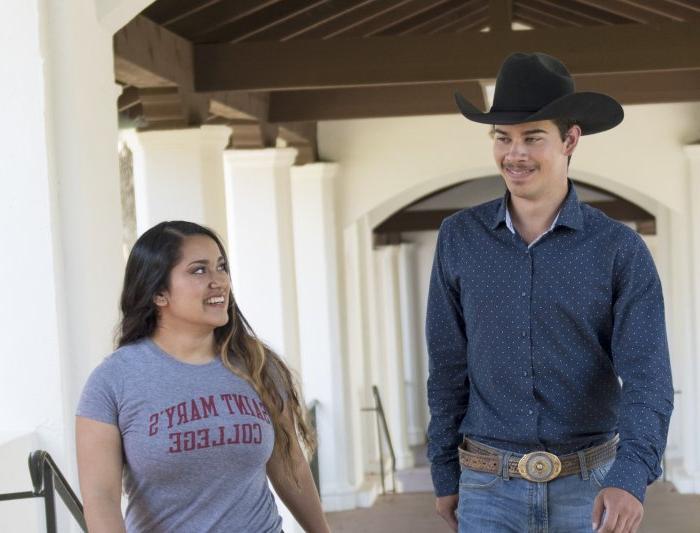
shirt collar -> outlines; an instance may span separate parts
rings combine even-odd
[[[583,217],[579,200],[575,188],[570,180],[568,180],[568,192],[557,216],[554,221],[550,230],[557,226],[566,226],[576,230],[583,230]],[[510,214],[508,210],[508,201],[511,194],[507,190],[501,201],[498,209],[491,225],[491,229],[496,229],[500,224],[505,223],[509,228],[513,225],[510,219]]]

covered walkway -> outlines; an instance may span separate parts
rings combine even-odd
[[[328,514],[330,525],[334,533],[429,533],[449,532],[449,527],[435,514],[433,493],[417,493],[389,494],[378,498],[374,506],[370,508]],[[670,483],[659,482],[649,488],[645,508],[645,518],[639,533],[700,533],[700,495],[692,494],[683,495],[676,492]]]

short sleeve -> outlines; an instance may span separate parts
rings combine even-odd
[[[107,359],[93,370],[84,386],[75,415],[118,426],[119,420],[120,391],[121,374],[118,370],[118,365],[113,355]]]

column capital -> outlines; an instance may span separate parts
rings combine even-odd
[[[223,125],[204,125],[200,127],[201,142],[214,145],[222,150],[228,145],[230,136],[233,131],[231,127]]]
[[[298,166],[291,167],[291,177],[294,179],[307,179],[330,180],[336,177],[339,167],[338,163],[326,162],[316,162]]]
[[[238,168],[244,167],[251,168],[291,167],[296,159],[297,150],[293,148],[267,148],[263,149],[233,149],[224,151],[224,160],[228,164]]]
[[[185,146],[192,148],[199,147],[202,134],[199,128],[185,128],[183,129],[142,131],[132,130],[128,130],[121,133],[120,137],[127,145],[131,150],[146,149],[152,147]]]

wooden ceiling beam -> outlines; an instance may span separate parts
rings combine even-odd
[[[304,91],[275,92],[270,94],[270,108],[269,121],[274,122],[289,122],[313,120],[330,120],[360,118],[391,117],[418,115],[452,114],[458,112],[454,99],[454,93],[457,89],[469,100],[483,107],[483,95],[479,82],[466,82],[468,83],[415,85],[406,86]]]
[[[513,18],[513,0],[489,0],[489,17],[488,24],[490,32],[510,32]]]
[[[661,24],[669,22],[671,19],[666,16],[662,16],[623,2],[618,0],[575,0],[577,3],[589,5],[625,18],[631,21],[644,24]]]
[[[452,93],[457,89],[470,101],[484,109],[483,97],[478,81],[447,84],[405,85],[400,86],[304,91],[283,91],[270,93],[269,122],[284,122],[318,120],[332,120],[458,113]],[[681,102],[700,101],[700,70],[686,71],[587,76],[575,76],[577,90],[602,92],[611,95],[624,105],[666,102]]]
[[[485,14],[479,18],[473,19],[463,26],[457,29],[455,33],[459,33],[467,31],[480,31],[483,29],[487,28],[487,24],[489,19],[488,15]]]
[[[513,50],[540,50],[560,58],[573,74],[590,74],[691,69],[700,68],[700,25],[685,23],[667,23],[658,25],[624,25],[616,27],[551,28],[528,31],[509,32],[507,36],[478,32],[385,38],[345,39],[329,40],[322,47],[313,41],[293,40],[284,43],[272,42],[198,45],[194,46],[195,84],[197,91],[235,90],[240,91],[310,89],[463,81],[494,78],[503,59]],[[455,50],[481,50],[467,61]]]

